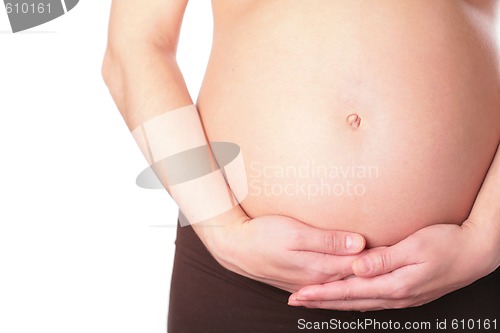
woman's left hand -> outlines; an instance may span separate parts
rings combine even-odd
[[[496,267],[498,253],[489,242],[485,242],[480,225],[468,220],[460,226],[449,224],[433,225],[420,230],[393,246],[368,251],[353,262],[352,267],[355,274],[343,280],[319,285],[306,286],[290,296],[288,305],[325,309],[366,311],[417,306],[427,303],[455,290],[459,289],[492,272]]]

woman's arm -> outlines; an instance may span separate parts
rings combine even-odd
[[[126,1],[113,1],[111,11],[108,38],[108,43],[102,67],[102,75],[118,108],[130,130],[134,129],[144,122],[169,110],[173,110],[193,103],[175,58],[180,29],[187,0],[167,1],[154,1],[128,0]]]
[[[464,222],[463,227],[474,229],[478,236],[476,240],[480,253],[483,253],[483,256],[478,256],[484,264],[484,268],[483,273],[490,273],[500,266],[500,144],[494,159],[478,195],[468,220]]]
[[[304,284],[331,281],[352,274],[350,264],[354,258],[346,255],[360,252],[364,246],[364,239],[356,234],[315,229],[293,219],[281,216],[266,216],[251,220],[238,205],[224,213],[192,226],[212,254],[223,266],[240,274],[289,290],[295,290]],[[104,79],[128,127],[132,131],[158,116],[193,103],[176,61],[176,52],[180,29],[187,0],[117,0],[112,3],[108,45],[102,69]],[[180,139],[175,136],[180,133],[198,135],[188,124],[178,123],[175,131],[162,131],[161,145]],[[181,203],[172,195],[184,213],[197,209],[202,204],[195,200],[188,201],[184,196]],[[214,188],[199,188],[210,198]],[[201,136],[207,140],[201,125]],[[160,180],[162,175],[155,169]],[[169,184],[164,180],[164,184],[167,189]],[[219,186],[228,186],[225,182]]]

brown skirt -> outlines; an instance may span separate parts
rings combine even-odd
[[[257,281],[241,276],[222,267],[211,255],[190,226],[184,227],[177,226],[176,249],[171,287],[168,320],[168,333],[250,333],[331,332],[397,332],[398,325],[418,325],[420,329],[407,329],[403,331],[454,332],[500,332],[500,269],[468,286],[423,306],[404,309],[367,312],[322,310],[288,306],[287,301],[290,293]],[[489,329],[484,329],[489,324]]]

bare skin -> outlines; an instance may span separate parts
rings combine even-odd
[[[373,2],[367,1],[213,1],[215,27],[213,48],[198,104],[209,140],[234,142],[241,146],[247,166],[250,194],[241,206],[250,217],[277,214],[288,215],[314,227],[358,232],[366,237],[368,246],[392,245],[425,226],[438,223],[460,224],[467,218],[500,140],[500,94],[498,54],[493,23],[480,9],[462,1],[411,1],[389,0]],[[353,131],[346,121],[353,112],[361,118],[360,127]],[[309,172],[306,176],[280,175],[283,169],[296,170],[301,167]],[[323,186],[323,193],[315,193],[312,185]],[[333,174],[340,169],[349,173],[346,177]],[[320,171],[322,166],[329,168],[329,174]]]
[[[459,226],[451,224],[437,224],[421,229],[395,245],[360,257],[353,264],[353,269],[356,276],[345,280],[305,287],[290,296],[289,305],[316,308],[348,310],[377,310],[391,308],[402,308],[421,305],[467,285],[497,269],[500,263],[499,255],[500,213],[498,202],[500,195],[500,146],[468,218]]]
[[[465,285],[492,271],[500,264],[498,204],[491,204],[498,195],[498,177],[475,200],[500,141],[500,107],[498,49],[493,37],[496,1],[432,1],[410,1],[388,0],[375,3],[366,1],[214,1],[214,46],[197,103],[209,141],[233,141],[242,147],[249,178],[250,194],[240,207],[210,222],[226,228],[197,227],[196,231],[211,253],[223,266],[236,272],[290,291],[295,291],[309,284],[325,284],[321,287],[291,296],[291,305],[359,310],[419,305]],[[185,1],[113,2],[109,42],[102,73],[128,126],[132,128],[159,113],[192,103],[175,60],[175,52]],[[323,184],[331,189],[340,184],[347,190],[347,180],[362,186],[364,193],[353,195],[314,195],[301,191],[276,194],[263,191],[267,180],[284,189],[291,182],[303,186]],[[434,265],[414,265],[410,270],[413,284],[404,286],[401,278],[397,287],[404,291],[415,285],[426,290],[419,297],[390,290],[374,299],[365,290],[398,275],[390,273],[413,263],[427,261]],[[276,171],[304,167],[326,166],[341,169],[374,166],[376,173],[366,176],[281,176]],[[376,263],[389,256],[399,259],[386,266],[375,265],[370,272],[362,272],[361,258],[354,256],[365,246],[363,237],[339,231],[357,232],[365,237],[368,247],[396,245],[381,251],[371,251],[370,258]],[[338,284],[357,279],[341,280],[352,274],[369,277],[355,295],[338,295]],[[461,254],[464,267],[442,272],[432,283],[429,278],[434,268],[454,260]],[[431,258],[417,243],[463,250]],[[489,256],[483,264],[472,260],[479,256]],[[357,243],[348,250],[347,234]],[[487,245],[482,247],[469,246],[479,239]],[[249,257],[247,248],[257,249]]]

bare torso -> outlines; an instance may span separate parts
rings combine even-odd
[[[209,140],[234,142],[241,146],[249,180],[249,195],[241,205],[250,217],[281,213],[317,227],[358,232],[367,237],[370,246],[393,244],[426,225],[440,223],[461,223],[466,219],[500,140],[500,73],[492,0],[476,1],[442,0],[392,0],[376,1],[350,0],[291,0],[241,1],[213,0],[215,30],[212,53],[197,103]],[[350,114],[356,114],[361,120],[358,127],[345,121]]]

